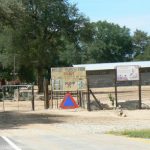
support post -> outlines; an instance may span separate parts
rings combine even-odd
[[[117,69],[115,69],[115,104],[116,108],[118,105],[118,101],[117,88]]]
[[[44,105],[45,109],[48,109],[49,107],[48,94],[48,82],[45,78],[44,80]]]
[[[34,111],[35,110],[34,99],[34,85],[32,85],[32,102],[31,100],[32,104],[32,110]]]
[[[20,90],[18,85],[17,90],[17,98],[18,106],[18,110],[19,112],[19,107],[20,95]]]
[[[90,111],[91,111],[90,102],[90,92],[89,89],[90,91],[89,86],[89,82],[87,77],[87,110]]]
[[[82,106],[82,100],[81,91],[79,91],[79,102],[81,108]]]
[[[141,97],[141,73],[139,68],[139,109],[142,109],[142,103],[141,100],[142,102]]]

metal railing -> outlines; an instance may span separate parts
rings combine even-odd
[[[19,109],[19,101],[24,100],[31,100],[32,111],[33,109],[34,111],[34,85],[3,85],[2,87],[1,85],[0,94],[0,99],[2,103],[3,101],[3,109],[5,112],[5,102],[6,100],[17,101],[18,103],[18,111]]]

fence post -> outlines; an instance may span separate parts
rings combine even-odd
[[[81,108],[82,106],[82,100],[81,91],[79,91],[79,102]]]
[[[35,110],[34,99],[34,85],[32,85],[32,110],[34,111]]]
[[[89,82],[87,77],[87,110],[90,111],[91,111],[90,102],[90,97],[89,86]]]
[[[141,73],[139,68],[139,109],[142,109],[142,101],[141,98],[142,100],[141,95]]]
[[[20,90],[18,85],[17,90],[17,98],[18,106],[18,110],[19,112],[19,107],[20,95]]]
[[[117,69],[115,69],[115,106],[118,107],[118,98],[117,91],[118,93],[117,88]]]
[[[44,105],[45,109],[48,109],[49,107],[48,94],[48,80],[44,79]]]

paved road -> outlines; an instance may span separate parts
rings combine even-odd
[[[20,149],[6,137],[2,136],[1,138],[0,136],[0,150],[22,150]]]
[[[40,132],[36,131],[36,132],[29,133],[24,136],[25,135],[19,136],[14,136],[6,137],[15,144],[17,148],[14,147],[14,148],[1,139],[0,140],[0,150],[50,150],[150,150],[150,140],[146,140],[138,139],[123,137],[116,136],[103,134],[79,134],[79,136],[76,135],[78,134],[73,135],[69,134],[50,132]]]

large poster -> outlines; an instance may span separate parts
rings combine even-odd
[[[70,91],[85,90],[86,88],[87,83],[86,80],[86,72],[84,67],[63,67],[61,68],[51,68],[52,87],[54,91]]]
[[[130,81],[139,80],[139,66],[118,66],[116,67],[117,71],[117,81]]]

